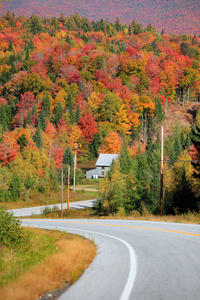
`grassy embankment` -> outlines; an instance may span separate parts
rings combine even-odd
[[[196,224],[200,224],[200,214],[198,213],[194,213],[190,212],[186,214],[168,215],[155,215],[151,214],[148,210],[144,210],[141,215],[138,211],[134,211],[129,215],[124,215],[126,214],[120,212],[116,214],[112,215],[104,216],[100,216],[96,215],[94,210],[90,208],[86,208],[86,209],[77,210],[69,209],[70,210],[65,209],[63,212],[63,218],[66,219],[66,218],[71,219],[85,219],[83,218],[92,219],[97,219],[95,218],[104,219],[112,219],[133,220],[155,221],[162,222],[187,223]],[[52,210],[52,212],[46,214],[30,217],[33,218],[61,218],[61,214],[59,210]]]
[[[11,247],[0,244],[0,299],[8,300],[37,299],[44,293],[51,292],[52,290],[59,289],[65,284],[70,285],[75,282],[92,261],[96,254],[96,246],[92,242],[77,236],[66,234],[68,233],[46,231],[37,229],[27,229],[29,238],[27,243],[22,243],[15,247]]]
[[[19,200],[15,202],[12,201],[0,203],[0,207],[7,209],[16,209],[20,208],[38,206],[45,205],[49,205],[61,203],[61,190],[57,191],[54,191],[50,193],[43,194],[36,192],[38,191],[33,191],[30,195],[29,199],[25,201],[21,200]],[[94,199],[98,197],[98,193],[94,190],[98,187],[97,186],[93,186],[91,185],[86,187],[89,189],[91,188],[93,190],[84,190],[85,186],[82,185],[81,187],[76,187],[80,189],[81,190],[75,190],[77,191],[70,190],[69,197],[69,202],[74,202],[78,201]],[[66,188],[64,188],[63,195],[63,199],[64,203],[67,203],[68,199],[68,192]]]

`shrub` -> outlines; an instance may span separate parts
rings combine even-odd
[[[43,216],[44,215],[47,215],[51,213],[52,211],[52,209],[51,208],[46,206],[42,211]]]
[[[28,242],[28,237],[23,228],[20,227],[21,222],[13,216],[13,213],[7,211],[1,208],[0,211],[0,242],[2,245],[10,247],[17,246],[23,242]]]

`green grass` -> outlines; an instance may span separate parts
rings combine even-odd
[[[14,281],[23,273],[29,269],[33,266],[45,259],[48,255],[52,254],[55,250],[54,243],[55,239],[51,235],[43,234],[37,232],[37,234],[33,233],[30,229],[26,229],[30,238],[28,248],[25,242],[15,247],[8,247],[1,245],[0,248],[0,287],[1,287],[10,282]]]
[[[0,243],[0,299],[10,300],[33,299],[40,299],[44,293],[50,293],[55,290],[62,288],[66,288],[76,281],[85,269],[86,269],[96,255],[97,249],[94,243],[79,236],[69,234],[65,232],[55,231],[49,231],[30,228],[23,231],[28,231],[29,241],[28,248],[25,242],[17,247],[2,246],[4,245]]]

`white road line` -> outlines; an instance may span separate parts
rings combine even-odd
[[[77,232],[83,232],[96,234],[104,236],[115,239],[119,241],[125,245],[128,249],[130,257],[130,268],[128,278],[125,286],[121,295],[120,300],[128,300],[130,296],[132,289],[133,289],[136,278],[137,270],[137,257],[135,252],[131,245],[125,241],[117,237],[110,235],[98,232],[85,230],[81,229],[68,228],[64,227],[43,226],[23,224],[23,225],[27,226],[40,227],[38,228],[52,229],[56,230],[57,229],[66,230],[64,231],[71,230]]]

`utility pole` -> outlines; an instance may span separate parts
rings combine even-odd
[[[68,165],[68,200],[67,209],[69,209],[69,185],[70,171],[70,165]]]
[[[76,158],[77,154],[77,143],[75,143],[75,149],[74,162],[74,192],[75,190],[75,180],[76,166],[76,160],[77,156]]]
[[[160,215],[162,215],[163,209],[163,124],[161,127],[161,163],[160,167],[161,165],[160,170]]]
[[[61,203],[61,217],[63,217],[63,167],[62,169],[61,176],[62,180],[62,184],[61,188],[62,192]]]

